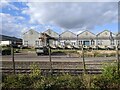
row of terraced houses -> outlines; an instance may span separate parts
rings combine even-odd
[[[42,33],[44,33],[55,39],[51,40],[50,39],[50,43],[51,47],[55,48],[57,47],[61,47],[61,48],[66,46],[70,46],[67,48],[74,48],[72,47],[78,48],[82,45],[86,46],[86,47],[90,46],[88,47],[96,48],[97,45],[97,47],[99,46],[101,48],[105,48],[107,47],[112,48],[119,44],[120,44],[120,33],[116,34],[115,34],[112,32],[108,30],[105,30],[97,34],[95,34],[87,30],[84,31],[76,35],[76,34],[70,31],[66,31],[60,34],[57,33],[50,29],[47,30]],[[39,38],[41,37],[41,33],[38,32],[32,29],[24,33],[23,34],[23,44],[24,46],[33,47],[38,47],[43,45],[42,41]]]

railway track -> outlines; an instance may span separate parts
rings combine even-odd
[[[41,74],[44,75],[48,75],[52,73],[54,75],[63,74],[64,73],[68,73],[74,75],[76,75],[84,73],[84,70],[82,69],[52,69],[52,71],[49,69],[41,69]],[[25,73],[28,74],[32,72],[32,70],[30,69],[20,68],[16,68],[15,71],[16,74],[24,73],[25,75]],[[86,69],[86,73],[89,74],[101,74],[102,73],[102,69]],[[14,70],[11,68],[2,68],[1,70],[3,71],[0,73],[5,74],[9,74],[13,73]]]
[[[29,55],[25,56],[23,55],[19,56],[21,55],[16,55],[15,60],[15,68],[22,68],[29,69],[33,64],[37,65],[40,69],[45,69],[43,68],[49,69],[51,66],[50,67],[50,62],[48,56],[41,56],[39,57],[32,55],[33,56]],[[52,68],[57,69],[83,69],[83,63],[82,58],[67,58],[63,57],[55,58],[57,57],[52,57],[52,63],[51,61],[52,66]],[[101,69],[103,67],[103,63],[110,63],[115,62],[116,58],[116,57],[101,57],[97,58],[85,58],[85,60],[86,68],[88,69],[92,68],[93,69]],[[8,57],[3,57],[3,60],[1,61],[2,65],[2,67],[13,68],[13,63],[10,56],[6,56]]]
[[[79,69],[83,68],[83,63],[81,62],[52,62],[52,67],[55,69],[73,69],[74,68]],[[31,65],[35,64],[36,65],[41,69],[47,68],[48,70],[50,67],[50,62],[38,62],[40,61],[37,62],[33,61],[35,62],[31,61],[28,62],[27,60],[27,62],[23,61],[25,62],[17,61],[15,63],[15,67],[18,68],[30,68],[31,66]],[[86,68],[91,68],[91,67],[95,69],[98,69],[102,67],[102,63],[98,62],[86,62]],[[10,61],[3,61],[2,63],[2,67],[6,67],[11,68],[13,67],[13,63]]]
[[[56,61],[52,62],[52,74],[56,74],[69,73],[74,75],[78,74],[82,74],[84,72],[83,67],[83,63],[81,62],[54,62]],[[18,73],[31,73],[31,69],[30,68],[32,64],[33,66],[33,64],[38,66],[41,70],[41,73],[44,75],[50,74],[51,72],[50,67],[51,69],[50,62],[46,61],[38,62],[40,61],[23,61],[25,62],[20,61],[16,61],[15,64],[15,70],[16,68],[15,72]],[[102,72],[102,68],[103,64],[101,62],[97,62],[93,61],[95,62],[86,62],[86,72],[89,74],[101,74]],[[13,71],[12,67],[13,69],[13,65],[11,61],[2,61],[1,73],[5,74],[9,74],[13,73],[14,69]]]

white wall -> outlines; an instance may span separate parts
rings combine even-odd
[[[41,44],[40,38],[39,40],[40,34],[39,33],[33,30],[30,30],[24,34],[23,35],[23,45],[26,46],[26,45],[35,47],[36,45],[36,41],[38,41],[38,44]],[[24,43],[27,41],[29,43]]]
[[[11,41],[0,41],[0,45],[10,45],[11,43]]]

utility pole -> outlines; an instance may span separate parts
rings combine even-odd
[[[13,72],[15,75],[15,67],[14,54],[14,42],[12,40],[11,47],[11,52],[13,65]]]
[[[82,52],[83,64],[84,70],[84,74],[86,74],[86,68],[84,55],[84,46],[83,48],[84,45],[82,43]]]

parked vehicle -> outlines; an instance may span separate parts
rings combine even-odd
[[[37,47],[36,49],[36,53],[38,56],[41,55],[48,55],[49,53],[49,48],[47,47]]]

